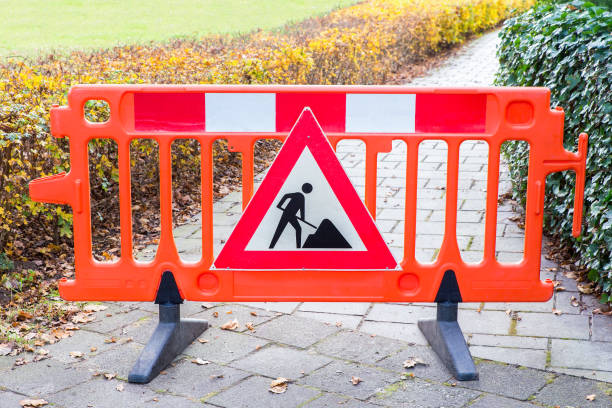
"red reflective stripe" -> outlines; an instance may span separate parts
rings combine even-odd
[[[415,132],[431,133],[435,132],[446,133],[460,133],[485,132],[486,112],[486,94],[437,94],[416,94],[416,107]]]
[[[290,131],[305,107],[310,107],[314,115],[317,119],[324,132],[345,132],[346,104],[346,93],[276,93],[276,131],[281,132]]]
[[[205,130],[205,93],[134,93],[134,126],[137,131],[153,130],[172,131],[201,131]]]

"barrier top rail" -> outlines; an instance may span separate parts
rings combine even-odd
[[[550,108],[550,91],[544,88],[413,88],[393,86],[239,86],[79,85],[70,89],[67,106],[51,108],[51,133],[57,137],[69,137],[71,171],[31,181],[30,193],[33,200],[72,205],[74,219],[75,279],[60,281],[60,293],[65,300],[153,301],[164,271],[172,271],[183,299],[206,301],[280,301],[299,300],[326,301],[436,301],[444,278],[456,280],[461,301],[546,301],[552,294],[553,282],[540,280],[540,260],[545,182],[547,174],[570,169],[576,173],[573,234],[580,234],[587,145],[587,135],[580,135],[577,154],[563,149],[563,110]],[[284,141],[304,109],[311,111],[333,149],[341,139],[359,139],[365,143],[366,170],[365,205],[372,218],[376,218],[377,154],[391,151],[394,139],[406,142],[406,191],[403,258],[399,264],[386,268],[283,268],[215,267],[213,244],[212,144],[216,139],[227,139],[230,151],[242,152],[243,210],[253,197],[253,151],[256,140],[273,138]],[[88,167],[88,142],[96,137],[116,140],[118,148],[121,256],[117,262],[97,262],[92,256],[90,189]],[[530,146],[523,260],[517,264],[502,264],[495,259],[500,146],[507,140],[525,140]],[[181,261],[172,234],[172,211],[171,142],[181,138],[197,139],[201,145],[202,259],[194,264]],[[418,146],[423,140],[444,140],[448,147],[444,240],[435,263],[420,264],[415,257]],[[130,165],[130,141],[143,138],[154,139],[159,145],[161,233],[157,256],[148,263],[137,262],[133,258]],[[484,253],[481,263],[467,264],[461,259],[456,235],[459,152],[461,142],[478,139],[489,144]],[[103,123],[88,123],[83,114],[87,100],[105,100],[110,108],[110,119]]]

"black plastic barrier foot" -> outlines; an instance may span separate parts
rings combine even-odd
[[[445,365],[457,380],[461,381],[465,381],[478,379],[478,373],[460,327],[457,321],[458,303],[454,302],[439,302],[437,305],[437,320],[422,320],[418,321],[418,327],[424,335],[433,349]]]
[[[169,272],[164,272],[156,301],[159,305],[159,323],[147,344],[130,372],[128,379],[129,383],[148,383],[173,361],[175,357],[197,338],[209,326],[207,321],[194,319],[180,319],[180,303],[182,303],[173,275]]]

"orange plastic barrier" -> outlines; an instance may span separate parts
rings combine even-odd
[[[550,110],[550,92],[543,88],[511,88],[445,89],[372,86],[181,86],[85,85],[73,87],[68,96],[68,106],[51,108],[51,131],[55,137],[69,137],[71,172],[31,181],[30,194],[34,200],[71,205],[74,213],[75,280],[61,280],[60,295],[67,300],[153,301],[163,272],[172,271],[183,299],[202,301],[434,301],[446,270],[454,270],[463,301],[544,301],[552,297],[553,282],[539,280],[545,180],[549,173],[572,169],[576,174],[573,234],[580,234],[587,145],[587,135],[580,134],[577,154],[565,151],[562,142],[564,113],[561,109]],[[377,154],[391,151],[393,140],[403,140],[407,146],[404,258],[396,269],[366,270],[297,269],[289,270],[218,269],[214,267],[213,244],[212,143],[217,139],[227,139],[231,151],[242,152],[243,207],[253,196],[253,146],[258,139],[269,138],[284,140],[305,106],[310,108],[334,148],[341,139],[359,139],[366,143],[366,171],[365,204],[373,218],[376,214]],[[116,263],[95,262],[92,255],[88,161],[88,141],[94,138],[112,138],[118,143],[121,241],[121,258]],[[520,264],[500,264],[495,258],[500,145],[509,139],[530,142],[524,256]],[[187,263],[180,260],[172,234],[172,202],[171,141],[182,138],[196,139],[201,143],[202,259],[196,263]],[[444,140],[448,146],[445,230],[443,243],[435,263],[421,264],[415,258],[417,171],[419,142],[432,139]],[[159,145],[161,236],[155,260],[142,264],[133,260],[129,142],[139,138],[155,139]],[[459,146],[465,140],[481,140],[489,143],[484,258],[479,264],[466,264],[461,258],[456,235]],[[110,120],[104,123],[88,123],[82,111],[87,100],[105,100],[110,106]]]

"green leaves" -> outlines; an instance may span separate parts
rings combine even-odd
[[[574,151],[578,134],[586,131],[589,135],[589,147],[585,191],[583,236],[579,239],[571,237],[575,177],[573,172],[554,173],[547,178],[545,209],[545,228],[561,237],[563,242],[572,247],[580,257],[582,264],[590,270],[589,277],[598,284],[604,293],[601,301],[609,301],[612,297],[612,135],[612,64],[612,12],[588,2],[574,1],[568,4],[542,3],[522,15],[507,21],[500,34],[501,42],[498,54],[500,65],[496,82],[500,85],[523,86],[546,86],[552,90],[551,105],[565,108],[564,147]],[[526,152],[519,144],[511,144],[505,148],[504,153],[510,164],[515,198],[524,204],[527,173]]]

